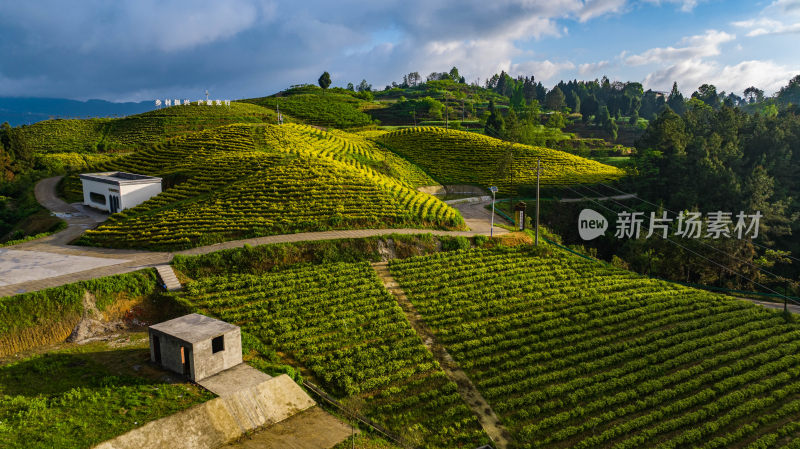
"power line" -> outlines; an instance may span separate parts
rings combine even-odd
[[[690,249],[668,238],[663,239],[674,244],[691,253],[743,279],[749,281],[755,285],[760,287],[773,293],[780,297],[784,298],[785,301],[789,300],[796,303],[799,302],[770,288],[731,269]],[[581,193],[567,186],[566,188],[582,196],[583,198],[595,203],[601,207],[613,213],[617,213],[614,210],[604,205],[600,202],[581,194]],[[617,202],[621,206],[625,207],[625,206]]]
[[[661,207],[665,210],[674,214],[678,214],[676,212],[663,207],[663,206],[658,205],[641,198],[637,194],[636,198],[643,202],[651,205],[657,207]],[[597,183],[603,186],[614,190],[623,194],[630,194],[615,187],[601,183]],[[773,249],[766,246],[757,243],[751,240],[754,245],[764,249]],[[796,261],[800,262],[800,259],[794,257],[788,254],[787,257]]]
[[[783,278],[778,275],[760,267],[747,260],[739,258],[728,253],[714,246],[704,242],[701,240],[697,240],[697,244],[698,243],[714,250],[730,258],[746,264],[756,269],[761,272],[772,276],[779,280],[783,280]],[[593,193],[598,194],[597,192],[588,187],[585,186],[583,187]],[[615,200],[611,199],[615,203],[623,207],[626,207]],[[677,215],[677,213],[665,208],[663,209]],[[617,189],[613,190],[627,194],[627,193]],[[646,201],[642,200],[643,201],[654,206],[659,207],[654,204],[650,203]]]

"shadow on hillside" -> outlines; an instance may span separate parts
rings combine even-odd
[[[0,367],[0,394],[29,396],[61,394],[77,388],[86,388],[91,389],[140,385],[173,383],[183,381],[180,377],[160,369],[149,362],[149,350],[145,348],[126,348],[106,351],[75,353],[46,353],[4,366]]]

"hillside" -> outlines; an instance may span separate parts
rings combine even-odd
[[[189,283],[182,297],[198,307],[201,312],[237,324],[260,339],[264,344],[290,359],[329,391],[391,430],[428,447],[475,447],[487,440],[475,417],[457,393],[456,386],[439,367],[413,330],[393,297],[386,291],[369,264],[363,263],[339,263],[291,268],[258,275],[212,276]]]
[[[485,187],[496,185],[507,192],[511,182],[508,165],[513,166],[513,181],[515,185],[536,185],[536,158],[541,158],[542,169],[541,180],[542,185],[566,185],[607,181],[621,177],[625,173],[619,169],[560,151],[511,143],[478,134],[434,127],[416,127],[387,133],[375,137],[376,141],[418,165],[441,184],[471,184]]]
[[[228,106],[198,106],[195,102],[191,105],[166,107],[152,111],[120,118],[96,119],[60,119],[43,121],[32,125],[14,128],[20,139],[37,153],[54,153],[121,152],[137,150],[179,135],[233,123],[275,123],[274,115],[272,111],[250,104],[233,102]]]
[[[275,111],[279,108],[281,112],[309,124],[326,127],[343,128],[366,126],[372,124],[372,118],[366,114],[362,110],[366,102],[341,89],[324,92],[316,86],[302,86],[300,87],[286,90],[272,96],[241,100],[243,102],[251,103]]]
[[[90,245],[155,249],[181,249],[229,240],[294,232],[389,227],[463,228],[463,221],[458,212],[432,196],[417,192],[412,186],[425,177],[400,158],[378,160],[386,151],[338,136],[300,125],[230,125],[211,130],[175,138],[167,142],[95,167],[97,171],[119,170],[164,177],[167,190],[141,205],[114,215],[97,229],[86,232],[79,242]],[[65,191],[69,199],[79,200],[81,187],[76,175],[65,180]],[[402,176],[395,179],[384,172]],[[409,173],[410,181],[402,177]]]
[[[471,250],[392,261],[389,268],[419,313],[489,402],[520,447],[575,448],[773,447],[800,438],[800,411],[800,327],[775,313],[739,300],[656,281],[555,250],[538,250],[528,247]]]

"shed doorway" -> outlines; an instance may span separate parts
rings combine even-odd
[[[183,374],[187,376],[190,374],[189,350],[185,347],[181,345],[181,360],[183,368]]]
[[[160,340],[158,336],[154,334],[153,339],[153,347],[154,351],[155,361],[157,364],[161,365],[162,361],[161,355]]]

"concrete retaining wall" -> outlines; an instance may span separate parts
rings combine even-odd
[[[314,406],[315,402],[295,383],[286,374],[270,379],[256,386],[244,389],[224,397],[219,397],[189,409],[147,424],[94,447],[97,449],[213,449],[232,441],[249,431],[284,420],[299,412]]]
[[[484,195],[488,192],[479,186],[469,185],[436,185],[434,186],[426,186],[418,187],[417,190],[421,192],[433,195],[445,195],[468,194],[478,196]]]

